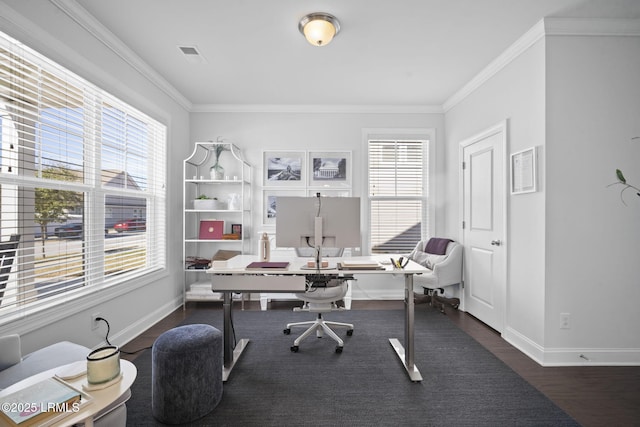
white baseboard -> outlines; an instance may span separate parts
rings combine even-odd
[[[544,348],[539,345],[517,331],[508,327],[507,326],[502,334],[501,333],[502,338],[539,364],[543,366],[544,354]]]
[[[404,300],[404,288],[394,289],[365,289],[365,290],[358,288],[354,287],[352,291],[352,300]]]
[[[510,328],[506,328],[502,335],[505,340],[528,356],[543,367],[566,366],[640,366],[640,349],[618,349],[568,348],[547,348],[540,346],[516,331]]]
[[[182,296],[180,296],[162,306],[133,323],[124,329],[114,334],[109,340],[113,344],[119,347],[123,346],[137,337],[170,314],[174,311],[182,306],[183,300]],[[107,343],[102,343],[96,346],[97,348]]]

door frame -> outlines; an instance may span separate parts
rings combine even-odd
[[[504,249],[500,256],[500,261],[503,265],[503,272],[504,294],[500,296],[502,300],[501,302],[502,310],[501,316],[502,320],[502,328],[501,335],[505,328],[507,309],[506,303],[508,300],[509,289],[508,282],[508,259],[509,247],[508,228],[509,218],[508,214],[509,190],[509,164],[508,160],[509,156],[508,151],[508,119],[506,119],[466,139],[462,140],[459,144],[458,164],[459,172],[459,216],[460,226],[459,240],[463,247],[463,256],[467,249],[466,243],[464,240],[464,230],[461,224],[464,220],[465,204],[464,171],[462,166],[464,161],[464,152],[465,148],[488,137],[502,132],[502,136],[501,140],[503,153],[502,159],[503,179],[503,226],[501,244]],[[465,294],[464,290],[465,282],[465,269],[463,266],[463,274],[460,309],[465,312]]]

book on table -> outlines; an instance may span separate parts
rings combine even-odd
[[[50,377],[0,398],[0,424],[4,425],[24,427],[45,425],[57,419],[78,411],[83,393],[54,377]]]
[[[352,260],[346,259],[338,262],[338,269],[345,270],[384,270],[384,268],[379,262],[372,260]]]
[[[289,262],[278,262],[260,261],[256,261],[258,262],[253,262],[246,266],[247,271],[248,270],[285,270],[289,267]]]

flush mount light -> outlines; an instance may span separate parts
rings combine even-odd
[[[340,24],[336,17],[327,13],[317,12],[304,16],[300,21],[298,27],[300,32],[304,35],[308,42],[315,46],[323,46],[330,43],[334,36],[337,35],[340,29]]]

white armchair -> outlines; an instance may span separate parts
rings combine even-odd
[[[446,287],[460,284],[462,280],[462,267],[463,249],[462,245],[449,239],[432,238],[427,241],[420,241],[409,255],[412,260],[430,269],[432,271],[414,277],[414,289],[427,296],[426,300],[433,306],[437,306],[444,314],[444,304],[448,304],[457,309],[460,302],[459,298],[447,298],[443,296]]]

